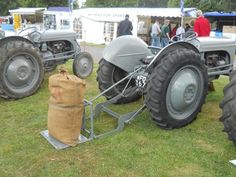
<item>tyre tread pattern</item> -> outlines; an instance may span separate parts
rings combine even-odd
[[[101,92],[105,91],[107,89],[113,85],[112,80],[112,75],[113,69],[117,66],[115,66],[104,59],[101,59],[99,62],[99,66],[97,72],[97,78],[98,86]],[[142,93],[141,92],[137,87],[138,86],[136,86],[127,89],[124,94],[125,96],[117,100],[116,104],[123,104],[135,101],[140,98]],[[112,89],[104,94],[104,95],[108,100],[118,95],[119,93],[115,88]]]
[[[233,141],[236,146],[236,143],[236,102],[236,72],[232,72],[230,75],[230,82],[226,85],[224,89],[223,88],[224,97],[219,106],[222,110],[222,116],[220,117],[220,121],[222,122],[224,127],[223,131],[227,133],[228,135],[229,140]]]
[[[146,106],[150,113],[152,119],[156,124],[162,128],[167,129],[179,128],[188,124],[193,121],[196,117],[198,112],[199,112],[207,94],[207,71],[205,67],[204,62],[200,59],[200,55],[197,53],[191,50],[187,49],[179,49],[171,52],[164,56],[159,63],[154,67],[149,80],[148,80],[145,91],[144,92],[145,102]],[[197,62],[199,62],[201,66],[203,66],[201,69],[203,73],[204,81],[204,89],[203,93],[202,98],[199,105],[194,113],[193,117],[187,120],[184,120],[184,122],[176,121],[167,117],[167,112],[163,111],[163,107],[161,98],[164,94],[163,89],[168,89],[163,87],[164,83],[170,76],[169,77],[170,71],[181,61],[179,60],[184,60],[186,61],[190,59],[192,61],[197,60]]]
[[[44,77],[44,71],[42,62],[40,56],[39,49],[32,44],[27,41],[23,40],[17,40],[15,41],[11,40],[9,41],[0,47],[0,91],[0,97],[1,97],[5,99],[13,99],[11,100],[19,99],[24,97],[29,96],[35,93],[41,85],[42,82]],[[25,49],[29,50],[35,55],[33,56],[38,56],[34,59],[36,59],[38,64],[41,71],[38,72],[40,72],[40,76],[39,76],[37,81],[33,88],[26,93],[22,95],[15,94],[10,91],[6,86],[4,86],[3,76],[4,74],[3,72],[5,63],[10,56],[13,50],[16,51],[25,50]]]

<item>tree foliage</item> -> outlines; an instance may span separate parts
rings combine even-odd
[[[0,16],[3,16],[8,15],[8,10],[17,8],[18,6],[19,8],[20,3],[18,1],[14,0],[6,0],[8,1],[4,0],[0,0],[0,5],[1,3],[0,8]]]
[[[230,1],[220,0],[185,0],[184,2],[185,7],[195,7],[199,9],[200,9],[205,12],[206,11],[229,11],[230,7]],[[168,3],[168,7],[179,7],[180,1],[181,0],[169,0]]]
[[[3,16],[8,15],[8,11],[11,9],[15,9],[21,7],[42,7],[59,6],[68,6],[68,1],[66,0],[33,0],[0,0],[0,5],[1,3],[0,10],[0,16]]]
[[[88,7],[179,7],[180,1],[181,0],[87,0],[86,5]],[[0,0],[0,15],[7,15],[9,9],[13,9],[21,7],[40,7],[61,6],[68,6],[68,0],[15,0]],[[236,7],[231,5],[233,4],[231,3],[235,3],[235,0],[184,0],[185,2],[185,7],[195,7],[205,12],[206,11],[230,11],[231,7]]]
[[[86,2],[86,6],[89,7],[136,7],[138,6],[138,2],[140,1],[137,0],[87,0]]]
[[[139,7],[158,7],[156,8],[163,7],[167,7],[168,1],[164,0],[139,0]]]

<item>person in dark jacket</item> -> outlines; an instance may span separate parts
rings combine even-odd
[[[133,26],[131,21],[129,20],[129,16],[127,13],[125,16],[125,19],[120,22],[118,26],[117,33],[117,37],[125,35],[132,35]]]

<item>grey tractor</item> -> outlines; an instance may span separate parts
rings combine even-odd
[[[224,37],[197,37],[195,33],[191,32],[178,35],[179,41],[173,41],[164,48],[158,48],[149,46],[140,39],[133,36],[123,36],[114,40],[104,49],[103,56],[99,63],[97,74],[98,87],[102,93],[113,85],[121,81],[120,83],[105,93],[105,97],[109,100],[113,98],[117,95],[121,94],[124,95],[115,101],[116,104],[126,103],[134,101],[143,96],[145,105],[150,114],[151,119],[159,126],[165,129],[171,129],[183,127],[195,120],[205,101],[206,96],[208,92],[208,84],[222,75],[229,75],[233,70],[235,51],[235,41]],[[223,111],[222,120],[225,126],[225,130],[234,141],[236,141],[236,113],[232,113],[236,104],[236,74],[234,71],[231,77],[231,82],[225,89],[225,97],[221,105]]]
[[[39,31],[34,27],[30,27],[19,32],[17,36],[4,37],[0,38],[0,97],[7,99],[17,99],[29,96],[35,93],[39,88],[44,78],[44,73],[50,71],[54,70],[57,66],[66,62],[70,59],[73,59],[73,73],[80,78],[85,78],[89,76],[93,69],[93,60],[91,55],[86,52],[82,52],[79,44],[77,41],[77,34],[69,31],[57,31],[53,30],[43,31]]]

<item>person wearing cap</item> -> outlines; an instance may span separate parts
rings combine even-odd
[[[129,20],[129,16],[127,13],[125,16],[125,19],[120,22],[117,29],[117,37],[125,35],[132,35],[133,26],[131,21]]]
[[[202,11],[200,10],[198,10],[196,14],[197,14],[197,19],[195,21],[194,26],[193,30],[194,28],[194,32],[196,32],[199,38],[200,37],[205,36],[209,36],[210,34],[210,24],[208,20],[204,17]]]

